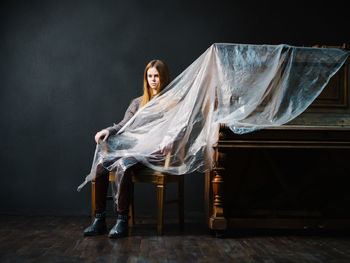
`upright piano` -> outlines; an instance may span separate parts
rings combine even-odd
[[[301,229],[350,229],[350,185],[347,180],[350,175],[350,111],[348,94],[349,59],[344,65],[333,77],[320,95],[305,112],[289,123],[282,126],[269,128],[241,135],[235,134],[223,124],[220,128],[217,142],[214,146],[214,169],[205,175],[205,207],[207,222],[210,229],[218,233],[227,229],[256,228]],[[340,48],[349,49],[349,45],[344,45]]]

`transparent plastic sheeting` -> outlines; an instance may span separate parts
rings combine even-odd
[[[271,126],[278,126],[286,123],[301,114],[319,94],[332,76],[336,73],[346,60],[350,52],[338,49],[294,47],[287,45],[267,45],[223,44],[219,43],[211,46],[160,93],[133,116],[115,136],[111,136],[106,143],[101,143],[97,145],[90,173],[78,188],[78,191],[89,181],[95,177],[95,170],[98,163],[108,164],[107,169],[116,171],[116,190],[126,169],[138,162],[158,171],[174,174],[187,174],[195,171],[204,172],[211,170],[213,166],[213,145],[218,137],[219,124],[225,124],[235,133],[241,134]],[[166,156],[160,152],[164,147],[171,148],[170,155]]]

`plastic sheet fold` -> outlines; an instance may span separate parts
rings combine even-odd
[[[225,124],[234,132],[239,134],[250,132],[267,127],[283,125],[301,114],[314,100],[347,59],[350,52],[338,49],[295,47],[287,45],[266,45],[224,44],[218,43],[211,46],[196,60],[129,120],[115,136],[111,136],[106,143],[101,143],[97,145],[90,173],[78,188],[78,191],[95,176],[96,165],[100,163],[108,163],[108,170],[116,170],[121,176],[126,169],[139,162],[156,170],[173,174],[187,174],[195,171],[204,172],[211,170],[213,165],[213,145],[218,137],[219,123]],[[165,146],[170,148],[170,154],[166,156],[161,151]],[[116,190],[120,180],[116,179]]]

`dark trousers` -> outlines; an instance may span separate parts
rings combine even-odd
[[[109,182],[109,171],[104,168],[102,164],[99,164],[96,169],[95,190],[95,198],[96,212],[101,212],[105,211],[106,205],[106,200]],[[119,197],[116,201],[119,214],[120,213],[127,213],[129,207],[131,195],[131,185],[132,187],[130,167],[124,173],[122,176],[119,187]]]

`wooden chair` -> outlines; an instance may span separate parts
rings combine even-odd
[[[134,215],[134,183],[142,182],[145,183],[152,183],[157,185],[157,231],[158,235],[162,235],[163,231],[164,215],[164,210],[165,204],[178,203],[179,223],[181,231],[184,227],[184,175],[174,175],[160,172],[147,167],[143,167],[140,169],[131,169],[132,182],[131,199],[129,210],[130,219],[129,220],[129,225],[132,226],[135,224]],[[178,200],[165,200],[166,194],[166,187],[168,183],[178,182]],[[92,219],[94,218],[95,210],[95,182],[93,179],[92,184],[92,197],[91,201],[92,215]],[[109,181],[114,181],[115,176],[115,172],[109,172]],[[165,167],[168,167],[169,162],[170,158],[170,154],[168,154],[165,163]],[[109,200],[113,200],[112,196],[108,196],[107,199]]]

